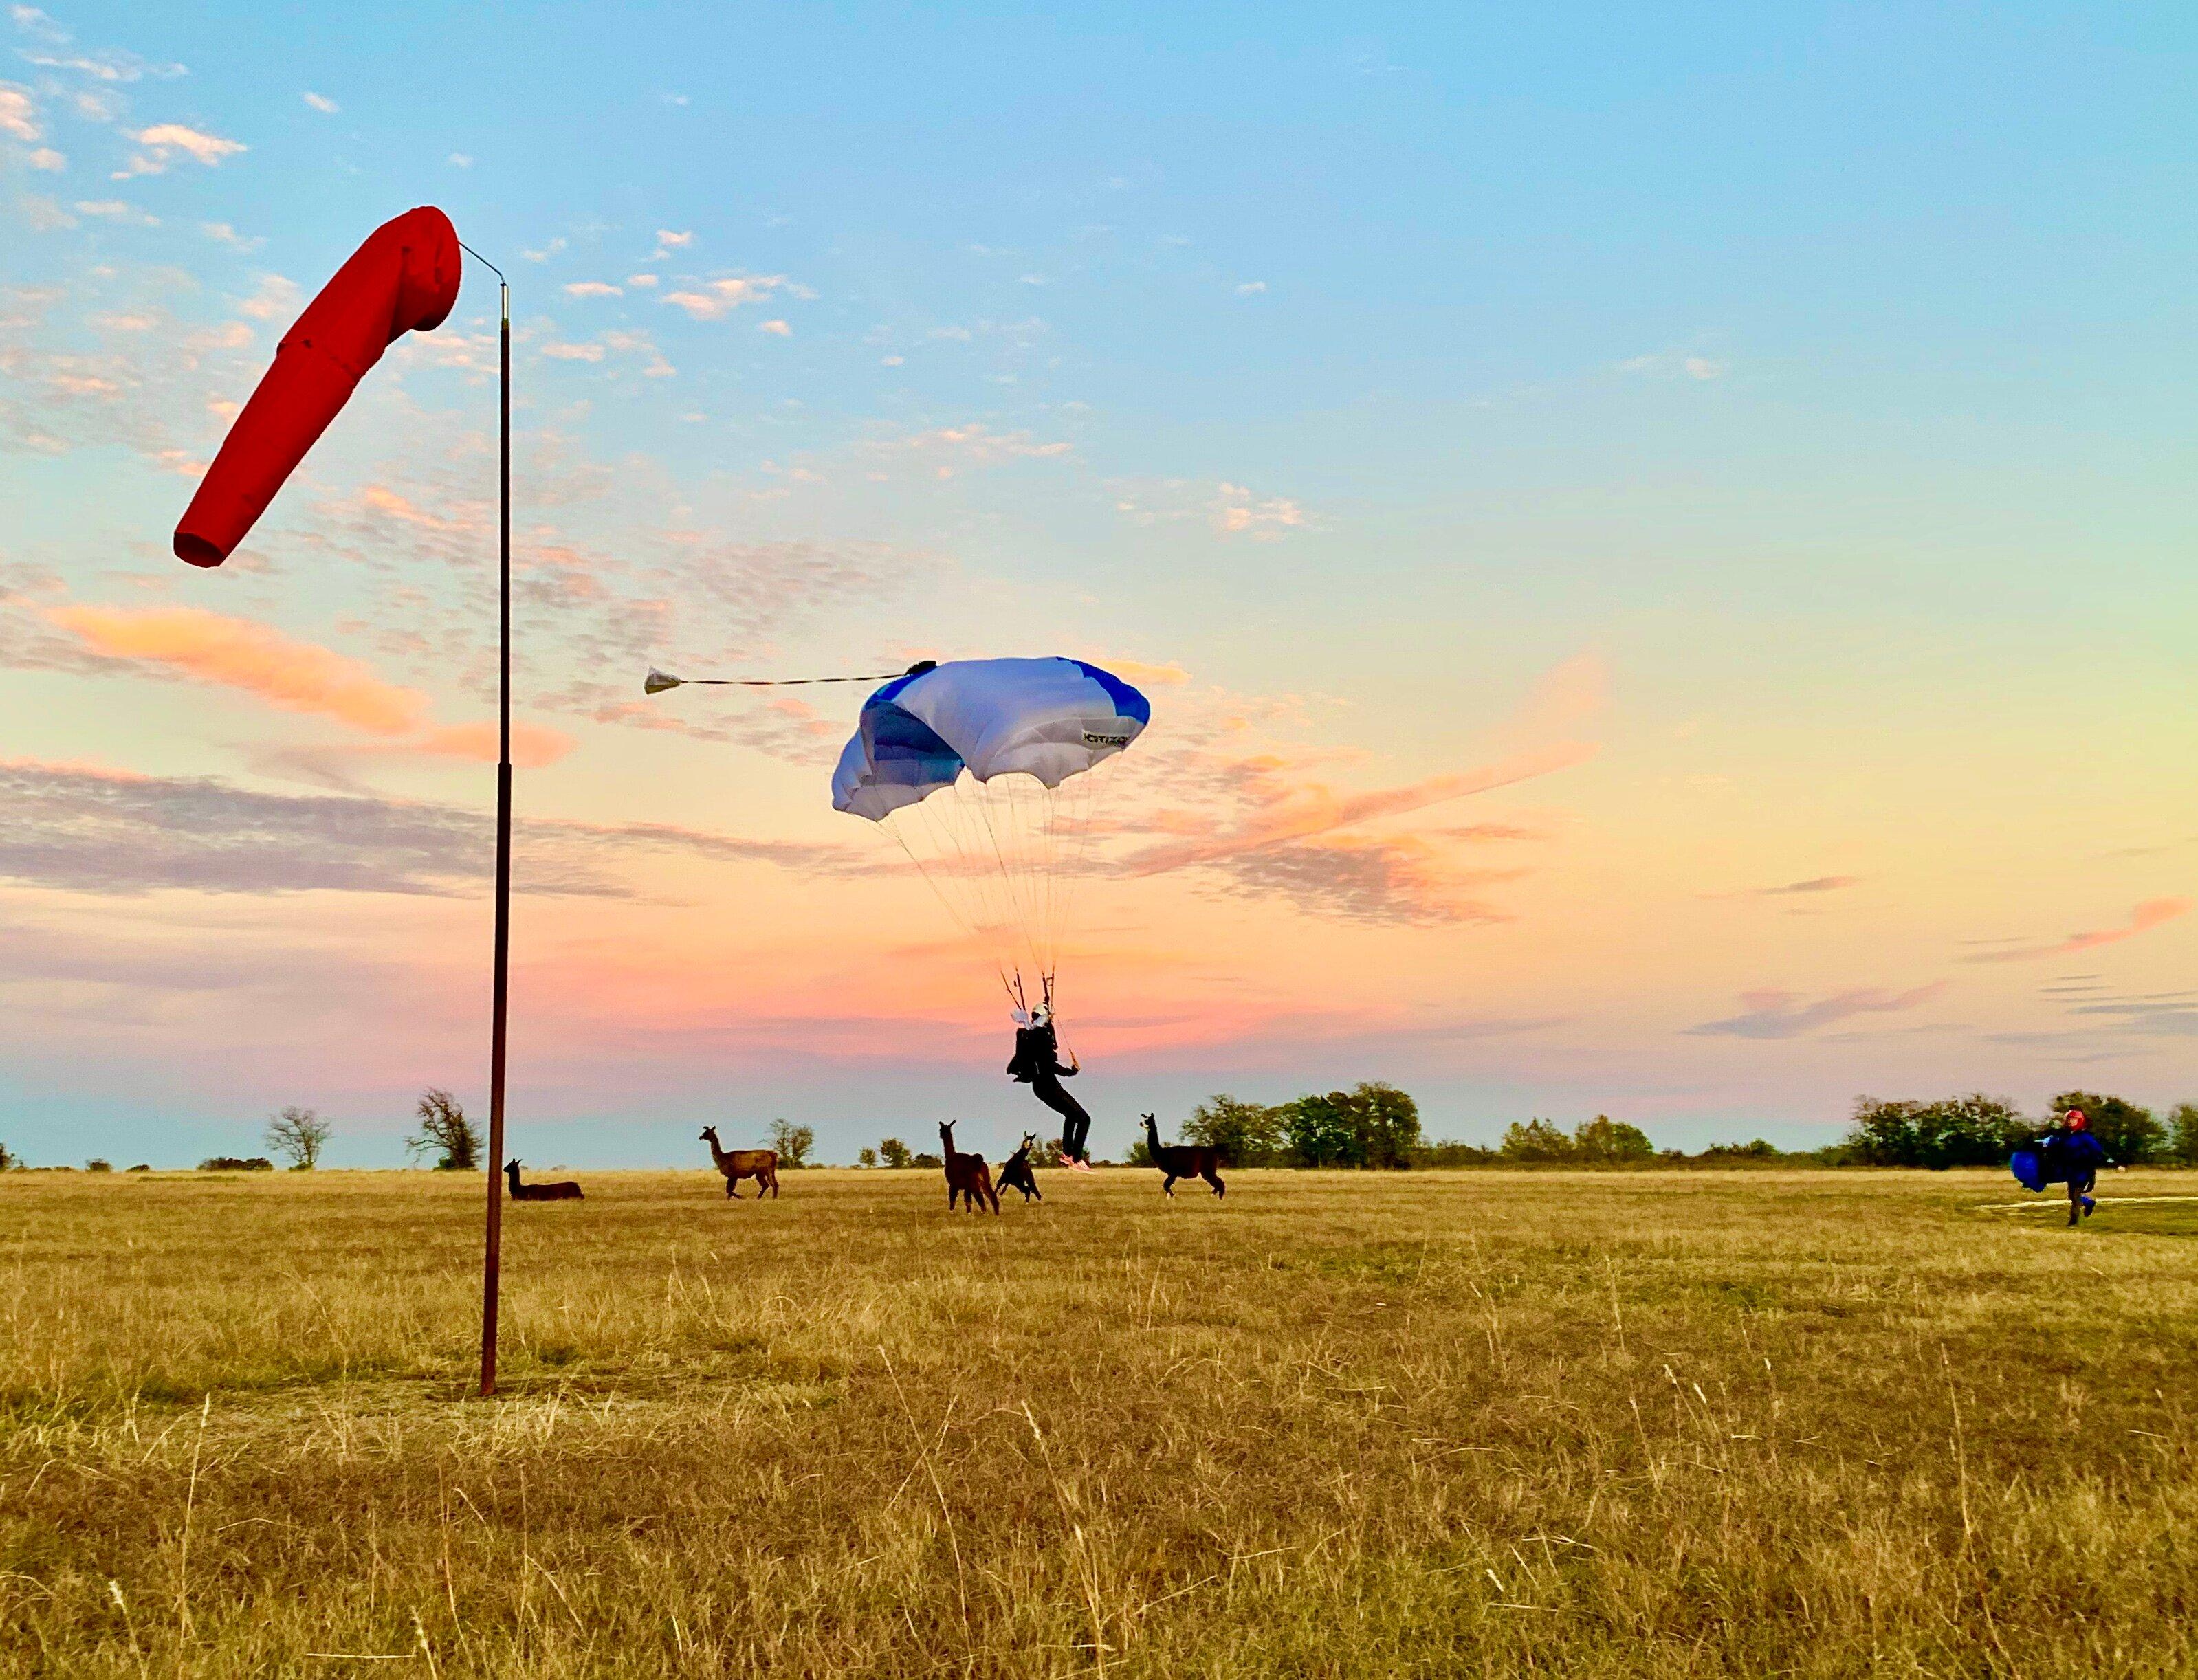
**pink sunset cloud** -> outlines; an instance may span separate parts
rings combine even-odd
[[[495,762],[497,746],[496,724],[489,720],[439,725],[431,722],[429,699],[419,690],[387,683],[366,665],[321,645],[294,639],[266,624],[190,607],[121,608],[66,603],[45,609],[47,621],[76,637],[84,652],[255,697],[282,711],[326,718],[378,740],[372,748],[352,749]],[[568,734],[547,726],[517,720],[513,731],[514,764],[526,768],[544,768],[561,759],[576,744]]]
[[[118,608],[86,605],[65,605],[48,609],[49,621],[78,637],[86,649],[114,659],[135,661],[183,677],[251,695],[282,710],[328,718],[364,733],[387,737],[404,734],[422,725],[429,707],[423,694],[384,682],[364,665],[320,645],[296,641],[265,624],[191,607]]]
[[[2059,958],[2127,939],[2183,916],[2193,908],[2194,901],[2189,898],[2169,897],[2143,901],[2134,907],[2128,922],[2121,927],[2074,933],[2060,942],[1972,955],[1962,960],[1973,963],[1995,963]]]

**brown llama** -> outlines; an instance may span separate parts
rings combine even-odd
[[[1148,1113],[1143,1116],[1146,1127],[1148,1153],[1154,1166],[1164,1173],[1164,1193],[1172,1199],[1174,1194],[1173,1186],[1178,1179],[1201,1178],[1209,1185],[1215,1197],[1225,1196],[1225,1187],[1218,1173],[1222,1155],[1218,1147],[1205,1145],[1165,1145],[1160,1140],[1154,1115]]]
[[[701,1140],[708,1143],[716,1169],[724,1177],[726,1197],[737,1200],[736,1183],[743,1177],[753,1177],[759,1184],[758,1200],[761,1200],[766,1189],[775,1200],[779,1194],[777,1152],[769,1148],[724,1150],[721,1146],[715,1125],[706,1125],[700,1134]]]
[[[948,1187],[950,1211],[955,1207],[957,1196],[963,1199],[967,1211],[980,1211],[980,1204],[988,1202],[996,1217],[999,1212],[999,1204],[987,1164],[981,1154],[957,1153],[952,1135],[954,1122],[941,1123],[939,1129],[944,1151],[944,1170]]]
[[[565,1181],[523,1184],[520,1181],[520,1171],[522,1162],[515,1157],[506,1164],[510,1198],[515,1201],[547,1201],[584,1199],[582,1189],[575,1181]]]
[[[996,1181],[997,1189],[1003,1191],[1010,1188],[1021,1191],[1026,1203],[1032,1200],[1044,1200],[1037,1185],[1030,1156],[1038,1140],[1035,1134],[1026,1132],[1019,1147],[1002,1165]]]

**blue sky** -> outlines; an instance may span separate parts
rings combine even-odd
[[[32,823],[0,869],[15,1026],[0,1041],[0,1135],[37,1155],[188,1155],[248,1141],[266,1107],[317,1102],[361,1160],[384,1158],[419,1084],[473,1088],[480,899],[451,873],[429,891],[198,880],[173,856],[187,786],[294,847],[330,847],[329,798],[462,825],[488,790],[456,740],[490,698],[480,592],[493,293],[474,271],[451,325],[393,353],[234,567],[185,577],[165,548],[189,485],[296,307],[376,222],[433,202],[511,275],[519,352],[523,706],[547,742],[522,799],[544,820],[825,848],[848,842],[811,797],[842,714],[635,711],[623,700],[645,662],[864,671],[914,652],[1070,651],[1175,671],[1172,799],[1241,845],[1237,860],[1123,892],[1094,939],[1114,955],[1088,1027],[1124,1113],[1232,1084],[1261,1096],[1386,1073],[1422,1093],[1434,1130],[1483,1136],[1526,1112],[1624,1113],[1668,1141],[1828,1136],[1855,1092],[1982,1084],[2026,1101],[2108,1072],[2153,1101],[2192,1096],[2189,918],[2137,914],[2191,892],[2190,714],[2193,20],[2187,9],[1893,8],[1111,9],[1079,20],[993,10],[400,8],[270,20],[262,9],[15,8],[1,73],[0,687]],[[887,1107],[962,1107],[1012,1138],[989,1014],[945,956],[893,943],[927,912],[904,882],[837,886],[836,863],[727,862],[695,841],[525,918],[542,1053],[516,1073],[549,1160],[672,1159],[687,1119],[809,1118],[846,1154]],[[1525,786],[1278,846],[1247,813],[1420,787],[1556,738],[1595,748]],[[81,864],[117,835],[53,815],[66,765],[162,789],[137,874]],[[143,978],[195,945],[262,976],[306,964],[288,1009]],[[282,674],[348,660],[421,721],[402,741]],[[2112,932],[2107,969],[1970,968],[1967,939],[2024,950]],[[1746,894],[1838,879],[1742,926]],[[367,1067],[339,1022],[364,1013],[387,1052]],[[772,1032],[729,1025],[764,997],[794,999]]]

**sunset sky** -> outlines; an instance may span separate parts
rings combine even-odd
[[[1386,1077],[1418,1096],[1431,1134],[1492,1142],[1511,1119],[1612,1113],[1666,1143],[1829,1142],[1856,1097],[1987,1090],[2032,1108],[2068,1085],[2198,1101],[2198,567],[2193,567],[2198,15],[2187,7],[1113,7],[1076,26],[1001,9],[426,8],[288,15],[243,5],[12,8],[0,78],[0,1139],[36,1163],[253,1153],[270,1109],[310,1104],[337,1124],[336,1164],[392,1164],[423,1085],[485,1102],[494,705],[495,286],[471,264],[451,321],[393,349],[229,567],[186,568],[168,540],[200,473],[297,310],[370,229],[413,204],[438,204],[514,286],[520,780],[513,1049],[513,1151],[544,1166],[693,1161],[701,1122],[749,1142],[776,1115],[814,1124],[828,1159],[963,1116],[963,1143],[999,1151],[1043,1113],[1002,1075],[1009,1026],[997,984],[893,846],[828,798],[861,688],[640,692],[647,668],[761,677],[893,671],[917,657],[1065,653],[1120,670],[1152,696],[1152,729],[1123,763],[1062,1004],[1102,1155],[1218,1090],[1265,1099]]]

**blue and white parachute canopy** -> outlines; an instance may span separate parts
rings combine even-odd
[[[1065,657],[962,660],[916,669],[877,689],[866,703],[833,779],[834,807],[869,820],[899,845],[957,920],[986,949],[1017,1005],[1054,999],[1055,972],[1073,922],[1079,883],[1100,862],[1089,854],[1094,809],[1112,775],[1091,773],[1137,741],[1151,718],[1147,697],[1103,669]]]
[[[844,749],[833,780],[834,807],[876,822],[955,785],[964,770],[979,783],[1019,773],[1052,790],[1127,747],[1150,722],[1150,704],[1142,692],[1096,666],[1054,656],[951,661],[896,678],[875,692],[863,707],[858,729]]]

